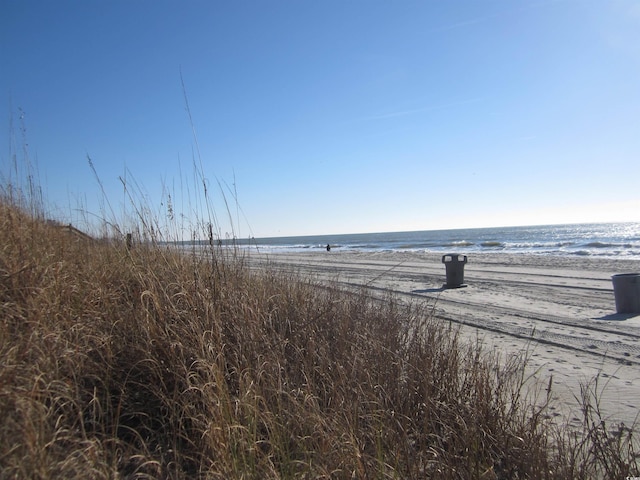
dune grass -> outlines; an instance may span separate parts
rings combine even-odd
[[[404,304],[391,297],[380,300],[361,292],[348,292],[279,271],[274,264],[251,270],[246,257],[227,249],[211,248],[181,252],[156,242],[127,248],[123,241],[90,241],[45,223],[4,200],[0,205],[0,478],[488,478],[620,478],[639,473],[633,430],[607,431],[585,392],[585,430],[577,433],[562,429],[547,418],[547,386],[539,386],[537,399],[526,394],[522,357],[497,358],[474,344],[463,343],[455,330],[434,320],[425,306]]]

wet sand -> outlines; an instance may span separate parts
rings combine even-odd
[[[409,252],[345,252],[344,251],[267,254],[252,252],[248,255],[252,265],[258,267],[270,264],[326,282],[336,282],[347,287],[365,287],[375,293],[384,294],[391,292],[408,301],[429,302],[437,317],[460,326],[462,335],[473,341],[479,341],[504,357],[526,351],[530,357],[527,374],[546,386],[552,376],[553,414],[570,422],[578,415],[581,386],[597,380],[599,403],[608,424],[621,423],[629,426],[640,420],[640,314],[616,314],[611,274],[640,272],[640,260],[602,259],[587,257],[558,257],[516,254],[471,254],[464,270],[465,288],[443,289],[446,277],[440,254]]]

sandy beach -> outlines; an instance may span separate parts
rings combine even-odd
[[[608,424],[621,423],[629,426],[639,421],[640,393],[640,314],[616,314],[611,274],[640,272],[640,260],[612,259],[571,256],[562,257],[516,254],[477,254],[470,256],[464,271],[466,288],[443,289],[446,278],[441,254],[388,252],[368,253],[335,250],[330,252],[287,253],[267,254],[252,251],[248,256],[253,267],[272,264],[286,270],[310,276],[322,282],[337,282],[346,287],[364,287],[377,294],[393,293],[407,301],[428,302],[437,317],[460,326],[462,335],[472,341],[480,340],[485,347],[504,356],[527,351],[530,358],[526,374],[546,385],[552,376],[553,405],[551,414],[571,423],[579,409],[580,386],[597,381],[597,391],[601,409]]]

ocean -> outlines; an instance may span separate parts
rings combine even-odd
[[[333,251],[354,251],[369,252],[386,251],[396,252],[415,251],[420,252],[463,253],[488,252],[521,253],[547,255],[572,255],[617,258],[625,257],[640,259],[640,223],[603,223],[599,224],[585,224],[462,229],[402,232],[373,233],[262,238],[236,241],[236,245],[246,248],[256,249],[266,253],[311,251],[325,249],[328,243]]]

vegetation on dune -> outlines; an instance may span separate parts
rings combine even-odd
[[[251,270],[242,257],[218,248],[183,254],[162,246],[140,245],[128,250],[123,242],[92,242],[34,218],[5,201],[0,207],[0,478],[495,478],[619,478],[638,473],[631,431],[608,432],[590,416],[582,436],[564,433],[545,418],[546,401],[535,403],[524,396],[523,359],[499,359],[486,354],[476,345],[462,343],[454,330],[431,319],[426,308],[401,304],[393,298],[375,299],[362,292],[348,292],[279,272],[275,266]]]

